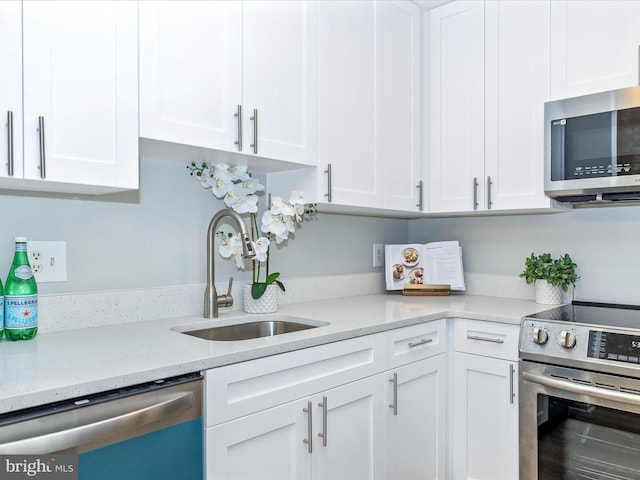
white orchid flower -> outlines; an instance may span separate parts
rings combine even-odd
[[[251,178],[247,173],[247,166],[236,166],[228,168],[228,169],[232,182],[245,181]]]
[[[260,184],[257,179],[250,178],[246,178],[248,179],[236,185],[247,195],[251,195],[259,191],[263,191],[265,189],[264,185]]]
[[[264,262],[268,259],[268,252],[270,241],[265,237],[260,237],[254,242],[252,242],[254,247],[255,254],[256,254],[255,258],[257,261]]]
[[[247,213],[256,213],[258,208],[257,207],[258,197],[255,195],[247,195],[241,184],[234,184],[230,190],[225,196],[224,199],[225,205],[240,214]]]
[[[300,205],[304,206],[307,202],[304,196],[303,192],[297,191],[292,191],[292,192],[289,199],[289,203],[294,206],[299,205]]]
[[[276,235],[276,237],[286,234],[286,227],[282,220],[281,215],[274,215],[269,209],[263,213],[261,224],[262,222],[261,228],[262,232],[269,233]]]
[[[204,168],[201,173],[197,178],[203,188],[211,188],[212,185],[213,175],[212,171],[208,168]]]
[[[225,196],[234,185],[226,179],[224,175],[220,176],[220,171],[217,169],[214,175],[210,182],[213,195],[217,197],[217,198],[221,198]]]
[[[240,235],[236,233],[228,239],[221,238],[221,245],[219,248],[219,252],[222,257],[226,259],[233,257],[234,260],[238,269],[244,270],[244,264],[243,251],[242,240]]]

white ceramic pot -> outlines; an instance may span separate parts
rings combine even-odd
[[[554,305],[562,303],[562,290],[560,286],[553,286],[545,280],[537,280],[535,283],[535,299],[536,303]]]
[[[243,308],[246,313],[273,313],[278,311],[278,292],[279,286],[272,284],[267,286],[265,293],[258,299],[254,299],[251,294],[251,285],[245,285],[243,292]]]

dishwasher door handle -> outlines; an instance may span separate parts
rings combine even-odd
[[[0,444],[0,454],[45,454],[63,451],[75,447],[91,443],[99,439],[111,437],[121,429],[131,430],[139,426],[148,425],[163,420],[168,416],[188,408],[194,403],[196,395],[192,392],[171,393],[157,403],[106,419],[102,418],[85,424],[61,430],[44,428],[40,431],[29,431],[30,437],[6,442]]]

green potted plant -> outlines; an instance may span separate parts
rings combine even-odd
[[[577,266],[568,254],[565,254],[556,259],[552,259],[551,254],[547,253],[536,255],[533,253],[525,259],[525,269],[519,276],[525,279],[528,285],[534,282],[536,290],[536,302],[546,304],[557,304],[561,303],[561,291],[567,291],[570,285],[575,286],[575,282],[580,278],[576,273]]]

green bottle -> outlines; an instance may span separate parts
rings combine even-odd
[[[2,286],[2,282],[0,280],[0,338],[1,338],[4,332],[4,291]]]
[[[10,340],[27,340],[35,337],[37,330],[37,286],[28,260],[27,247],[27,239],[23,237],[15,237],[15,254],[4,289],[4,310],[5,316],[4,327],[6,338]]]

